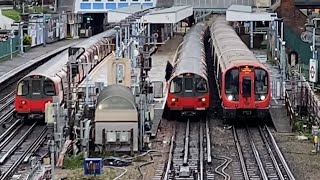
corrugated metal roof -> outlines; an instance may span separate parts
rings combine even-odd
[[[241,5],[254,6],[254,0],[175,0],[174,5],[191,5],[195,10],[195,8],[214,9],[226,9],[230,7],[232,5]]]
[[[125,7],[112,10],[109,10],[109,12],[116,12],[120,13],[133,14],[140,11],[146,10],[152,8],[149,6],[144,6],[146,7],[139,5],[131,5],[126,7]]]
[[[119,96],[124,98],[131,102],[134,106],[135,104],[135,99],[131,91],[131,89],[123,85],[118,84],[114,84],[106,87],[100,92],[96,102],[97,106],[103,101],[108,98],[116,96]]]
[[[193,7],[191,6],[172,6],[174,7],[167,8],[160,10],[149,13],[150,14],[159,14],[168,13],[172,13],[188,8]]]

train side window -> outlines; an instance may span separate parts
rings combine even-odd
[[[54,84],[53,82],[49,80],[45,80],[44,83],[43,90],[45,95],[50,96],[55,96],[55,89]]]
[[[237,69],[230,69],[232,70],[228,70],[225,75],[225,86],[226,92],[225,92],[226,94],[237,95],[239,94],[239,70]]]
[[[255,94],[267,94],[268,92],[268,79],[267,72],[265,70],[258,68],[256,68],[255,71]]]
[[[193,79],[191,78],[185,78],[185,92],[192,92],[193,88]]]
[[[41,95],[41,81],[39,80],[32,80],[32,86],[31,84],[32,90],[31,88],[32,94],[33,95]]]
[[[174,78],[171,83],[170,88],[170,93],[177,93],[181,92],[182,83],[182,79],[180,78]]]
[[[199,92],[207,92],[207,84],[204,78],[197,78],[196,81],[196,91]]]
[[[21,81],[18,85],[17,95],[20,96],[26,96],[29,92],[29,81]]]

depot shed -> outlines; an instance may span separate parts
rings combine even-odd
[[[114,84],[106,87],[101,91],[97,99],[96,106],[95,117],[95,121],[98,122],[113,122],[111,121],[118,122],[122,122],[120,121],[129,122],[137,122],[138,120],[138,116],[137,109],[135,103],[135,99],[131,91],[128,87],[118,84]]]

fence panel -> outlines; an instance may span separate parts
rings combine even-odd
[[[11,52],[10,43],[10,38],[7,38],[9,39],[5,41],[1,41],[0,44],[0,60],[3,59],[10,57]],[[17,35],[16,37],[12,39],[12,53],[14,54],[18,52],[19,52],[20,48],[20,39]]]

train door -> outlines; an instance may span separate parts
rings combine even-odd
[[[244,73],[242,68],[240,75],[239,73],[240,83],[240,92],[239,103],[245,108],[253,108],[255,100],[254,89],[254,84],[253,82],[254,78],[254,74],[255,73],[246,71]]]

